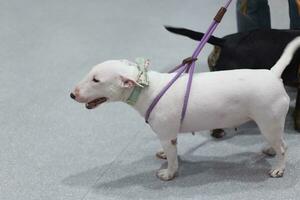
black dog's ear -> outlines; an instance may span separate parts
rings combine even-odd
[[[204,34],[205,33],[199,32],[198,32],[191,30],[183,28],[167,26],[165,26],[165,29],[172,33],[174,33],[180,35],[186,36],[194,40],[200,41],[203,38]],[[222,47],[225,41],[224,39],[218,38],[214,36],[211,36],[207,43],[209,43],[213,45],[220,46]]]

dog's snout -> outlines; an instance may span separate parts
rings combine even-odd
[[[73,93],[70,93],[70,97],[73,99],[77,98],[76,97]]]

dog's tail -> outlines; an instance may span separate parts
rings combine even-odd
[[[204,33],[200,32],[198,32],[191,30],[183,28],[173,27],[169,26],[165,26],[166,30],[168,30],[170,32],[180,35],[186,36],[194,40],[200,41],[204,35]],[[223,46],[223,44],[225,40],[220,38],[214,37],[216,36],[211,36],[209,40],[208,39],[208,43],[213,44],[211,45]]]
[[[289,64],[291,61],[293,57],[295,52],[297,51],[300,46],[300,36],[298,37],[297,37],[288,44],[284,50],[284,51],[280,58],[276,63],[271,69],[272,72],[279,78],[280,78],[282,74],[285,69]]]

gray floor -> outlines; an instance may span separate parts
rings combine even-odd
[[[180,176],[173,182],[161,182],[155,176],[155,171],[165,162],[155,159],[154,154],[159,147],[158,141],[140,116],[126,105],[122,104],[103,105],[101,108],[91,111],[72,101],[68,96],[71,89],[94,64],[113,58],[125,58],[132,59],[138,56],[146,56],[152,60],[152,70],[164,71],[192,53],[196,43],[187,39],[169,34],[162,28],[164,24],[183,26],[205,31],[210,23],[214,14],[225,0],[186,1],[178,0],[153,1],[139,0],[84,1],[82,0],[50,1],[26,0],[0,0],[0,124],[0,200],[25,200],[82,199],[86,200],[101,199],[262,199],[296,199],[300,194],[300,157],[300,135],[294,131],[290,112],[287,122],[286,136],[289,146],[288,162],[285,177],[280,179],[272,179],[266,174],[274,160],[264,157],[259,152],[263,145],[263,140],[256,127],[251,123],[240,127],[237,131],[229,130],[230,136],[220,141],[213,140],[206,131],[195,136],[189,135],[179,137],[179,151],[181,160]],[[271,0],[273,26],[277,28],[288,28],[287,2],[279,0]],[[233,5],[215,34],[219,36],[235,32],[234,5]],[[211,47],[207,46],[200,58],[199,71],[207,71],[206,58]],[[290,94],[294,97],[295,91],[291,90]],[[290,109],[293,109],[294,99]]]

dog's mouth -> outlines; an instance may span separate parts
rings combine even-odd
[[[96,99],[85,104],[86,108],[89,109],[93,109],[99,105],[107,101],[107,98],[106,97],[103,97]]]

